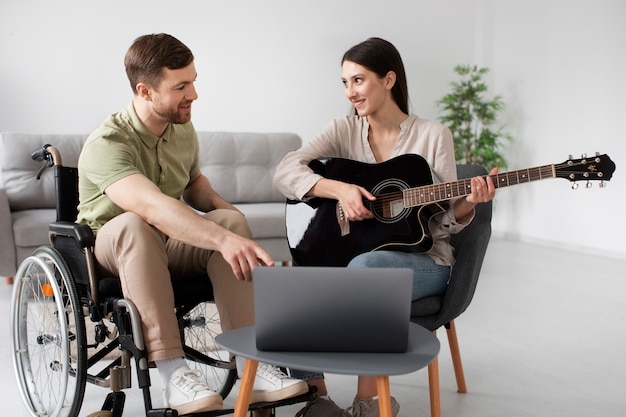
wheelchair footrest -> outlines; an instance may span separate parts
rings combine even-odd
[[[107,396],[102,407],[101,411],[110,411],[113,417],[121,417],[123,412],[126,397],[124,392],[120,391],[110,392]]]
[[[309,392],[293,397],[273,402],[259,402],[250,404],[248,411],[256,411],[272,409],[279,407],[310,401],[317,390],[315,387],[309,387]],[[185,416],[202,417],[216,417],[228,414],[233,414],[235,409],[228,409],[224,409],[216,410],[208,412],[189,414]]]
[[[317,390],[315,387],[309,387],[309,392],[293,397],[273,402],[261,402],[250,404],[249,409],[251,411],[258,410],[271,409],[275,408],[299,403],[309,401],[312,399],[313,395]]]
[[[147,411],[146,416],[149,417],[174,417],[178,416],[177,412],[175,410],[167,408],[162,408],[164,409],[152,409]]]

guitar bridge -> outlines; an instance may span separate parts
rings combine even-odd
[[[338,202],[337,201],[336,208],[336,215],[337,219],[340,229],[340,236],[344,236],[350,233],[350,224],[348,220],[346,218],[340,203]]]

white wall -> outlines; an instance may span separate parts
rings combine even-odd
[[[626,29],[618,20],[626,16],[626,4],[619,0],[582,1],[436,0],[365,0],[300,2],[285,0],[219,2],[204,0],[180,2],[149,0],[90,2],[75,0],[8,0],[0,4],[0,131],[79,133],[92,131],[104,117],[129,103],[131,92],[123,70],[123,55],[134,38],[144,33],[167,32],[181,39],[194,51],[199,77],[196,85],[200,96],[194,107],[194,122],[198,130],[267,131],[294,131],[308,141],[334,117],[347,113],[348,107],[340,85],[339,60],[345,49],[370,36],[381,36],[393,42],[402,53],[408,74],[414,113],[433,120],[438,114],[434,102],[447,92],[454,65],[468,63],[489,66],[492,92],[502,94],[509,105],[504,121],[517,140],[509,151],[512,170],[561,161],[570,153],[602,151],[618,162],[618,174],[605,190],[572,190],[562,179],[499,190],[493,232],[514,237],[626,258],[626,251],[617,238],[626,231],[618,212],[618,197],[624,190],[619,174],[619,155],[625,146],[620,140],[618,117],[624,114],[625,83],[617,72],[626,62],[623,51]]]
[[[574,0],[531,1],[490,1],[492,15],[489,42],[493,45],[489,64],[493,69],[494,86],[509,104],[507,122],[517,140],[509,152],[511,168],[518,169],[550,163],[561,163],[571,154],[578,159],[582,153],[606,152],[617,165],[615,176],[605,189],[599,189],[597,183],[590,189],[571,190],[569,181],[558,179],[499,192],[494,230],[527,240],[552,243],[562,247],[589,250],[611,256],[626,257],[626,247],[621,238],[626,232],[622,211],[626,188],[623,178],[623,155],[626,148],[623,121],[626,114],[626,81],[624,77],[626,28],[622,21],[626,15],[626,2],[619,0],[588,1]]]

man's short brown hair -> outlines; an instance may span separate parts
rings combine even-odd
[[[125,66],[127,75],[134,94],[136,94],[136,87],[138,83],[145,83],[154,87],[158,86],[163,76],[162,71],[163,68],[174,69],[184,68],[194,60],[194,56],[189,48],[173,36],[164,33],[141,36],[135,40],[127,52],[125,58]]]

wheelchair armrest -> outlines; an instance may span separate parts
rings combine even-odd
[[[87,225],[64,221],[57,221],[49,225],[49,231],[51,235],[60,235],[70,237],[76,240],[78,244],[81,248],[92,247],[95,243],[95,236],[91,228]]]

